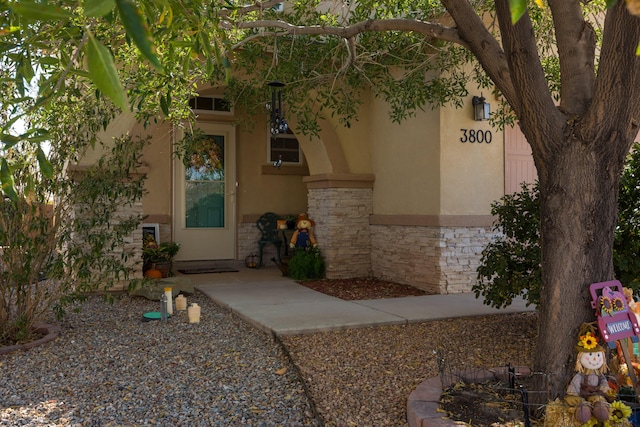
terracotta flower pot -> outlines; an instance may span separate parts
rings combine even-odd
[[[167,261],[163,261],[165,262],[158,262],[154,263],[154,267],[153,268],[160,271],[162,275],[162,278],[168,278],[171,271],[171,262]]]

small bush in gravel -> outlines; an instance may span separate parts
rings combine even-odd
[[[51,178],[45,177],[34,158],[44,155],[40,149],[18,145],[6,151],[6,155],[15,166],[13,171],[17,184],[11,197],[4,197],[0,214],[0,346],[27,342],[35,338],[33,327],[35,323],[50,320],[54,313],[59,318],[64,315],[66,306],[85,297],[86,293],[100,289],[107,290],[121,280],[125,280],[132,272],[132,267],[126,264],[128,257],[141,256],[126,248],[125,242],[142,221],[136,213],[126,215],[119,211],[120,206],[128,207],[140,200],[143,193],[143,176],[129,176],[138,163],[138,154],[147,141],[127,137],[115,138],[111,151],[102,156],[91,170],[74,173],[66,169],[67,163],[76,161],[73,150],[52,149],[49,165],[52,169]],[[64,144],[56,138],[52,138],[51,145]]]

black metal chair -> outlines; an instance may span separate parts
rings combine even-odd
[[[267,212],[260,216],[256,223],[257,227],[260,231],[261,235],[258,241],[259,251],[259,259],[257,264],[257,268],[262,267],[263,250],[266,245],[271,244],[276,245],[276,254],[277,264],[281,265],[280,250],[281,252],[282,241],[278,234],[277,221],[280,217],[278,215],[272,212]]]

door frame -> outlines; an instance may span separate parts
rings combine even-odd
[[[184,170],[183,161],[174,154],[172,165],[172,220],[173,240],[182,245],[181,249],[175,257],[175,261],[214,260],[235,259],[237,255],[237,220],[236,216],[237,204],[237,161],[236,157],[237,149],[237,141],[236,126],[232,124],[223,122],[196,122],[194,127],[202,130],[206,133],[210,132],[214,134],[217,132],[225,136],[225,151],[224,155],[225,175],[225,224],[223,228],[225,235],[226,243],[224,248],[216,251],[225,255],[221,256],[193,256],[193,250],[184,250],[189,247],[189,242],[182,241],[185,237],[181,229],[186,229],[183,224],[179,224],[180,219],[185,219],[185,211],[180,213],[177,209],[184,209],[184,206],[180,206],[184,201],[184,178],[179,179],[177,174]],[[184,128],[178,127],[174,132],[174,141],[180,140],[184,133]],[[193,229],[194,234],[201,235],[208,232],[201,229]],[[221,229],[208,230],[213,234]],[[215,242],[218,239],[210,239]]]

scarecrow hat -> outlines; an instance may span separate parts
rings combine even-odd
[[[583,323],[580,327],[578,338],[578,342],[575,348],[578,353],[589,352],[587,353],[598,352],[605,352],[605,350],[598,342],[598,338],[596,334],[596,331],[592,324],[588,323]]]
[[[296,221],[296,225],[301,221],[306,220],[310,223],[312,227],[316,224],[315,223],[313,220],[309,219],[306,213],[300,213]]]

